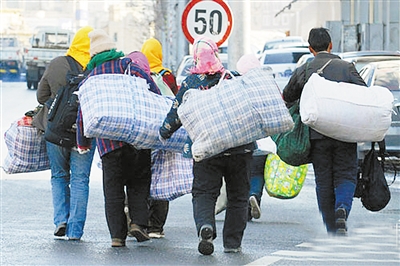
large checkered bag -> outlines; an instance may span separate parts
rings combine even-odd
[[[285,105],[278,87],[270,71],[262,68],[254,68],[242,76],[230,79],[223,79],[215,86],[209,90],[189,90],[184,94],[182,103],[178,109],[178,116],[193,142],[192,151],[194,160],[199,161],[210,157],[230,148],[242,145],[282,132],[292,129],[293,121]]]
[[[170,201],[186,194],[191,194],[193,178],[193,160],[183,157],[182,153],[175,153],[163,150],[154,150],[152,153],[152,178],[150,192],[151,198],[158,200],[166,200]]]
[[[136,149],[162,149],[174,152],[182,152],[184,144],[188,136],[184,128],[177,131],[174,136],[164,142],[160,141],[158,135],[159,128],[170,109],[172,104],[172,98],[156,94],[148,90],[149,87],[145,79],[127,74],[103,74],[89,77],[81,86],[79,90],[79,99],[81,107],[83,119],[84,133],[86,137],[92,137],[110,139],[122,141],[132,144]]]
[[[2,167],[7,174],[25,173],[46,170],[50,169],[50,164],[46,149],[46,142],[43,133],[36,128],[29,126],[19,126],[18,121],[14,121],[4,135],[6,145],[8,149],[8,152],[6,156]]]

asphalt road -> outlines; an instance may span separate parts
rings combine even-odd
[[[198,253],[197,248],[198,240],[196,235],[192,212],[191,195],[186,195],[171,202],[170,210],[165,228],[166,238],[139,243],[129,237],[125,248],[111,248],[111,242],[104,214],[104,203],[102,191],[101,172],[96,164],[100,158],[96,155],[92,169],[88,213],[84,234],[81,241],[75,242],[53,236],[54,226],[52,222],[53,212],[51,200],[50,171],[45,171],[32,173],[8,175],[1,168],[0,198],[1,240],[0,265],[396,265],[400,265],[400,177],[390,188],[393,195],[388,206],[380,212],[371,212],[363,208],[359,199],[354,199],[352,211],[348,222],[349,232],[347,237],[329,237],[326,233],[317,207],[313,172],[310,170],[302,190],[295,199],[283,200],[270,197],[265,193],[261,203],[262,214],[261,218],[248,223],[242,244],[243,252],[239,254],[223,254],[222,231],[225,212],[217,215],[217,238],[215,242],[215,253],[211,256],[204,256]],[[7,130],[11,122],[18,119],[27,111],[36,107],[35,91],[27,90],[24,83],[5,83],[0,83],[1,115],[2,134]],[[1,166],[7,151],[3,139],[1,145]],[[387,173],[389,180],[393,173]]]

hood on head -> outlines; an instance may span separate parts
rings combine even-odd
[[[68,50],[67,51],[66,55],[69,56],[73,57],[84,69],[88,63],[89,62],[91,57],[89,52],[90,48],[90,39],[88,35],[92,30],[93,32],[93,28],[89,26],[85,26],[87,27],[80,28],[76,33]]]
[[[218,47],[214,41],[207,37],[201,37],[194,40],[193,46],[193,52],[194,66],[191,70],[191,73],[196,74],[213,74],[224,71],[223,65],[218,55]]]
[[[139,65],[139,67],[143,69],[149,76],[151,75],[149,63],[147,58],[143,53],[138,51],[134,51],[127,55],[126,57],[131,59],[132,61],[133,62]]]

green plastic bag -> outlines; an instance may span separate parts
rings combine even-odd
[[[282,199],[290,199],[296,197],[300,192],[304,183],[308,170],[308,166],[307,164],[299,166],[292,166],[287,164],[279,158],[279,156],[275,154],[269,154],[266,161],[264,173],[265,184],[265,188],[269,196]]]
[[[289,110],[294,122],[294,126],[292,130],[274,135],[271,137],[276,144],[277,151],[277,155],[286,163],[293,166],[299,166],[305,164],[311,163],[310,154],[310,148],[311,146],[309,136],[309,127],[302,122],[299,112],[299,104],[297,101]]]

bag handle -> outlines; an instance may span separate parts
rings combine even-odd
[[[381,166],[384,172],[385,169],[384,164],[386,160],[385,161],[385,156],[390,154],[386,153],[386,149],[385,140],[381,140],[383,141],[378,142],[379,150],[379,156],[381,159]],[[392,182],[389,184],[388,185],[388,186],[392,185],[395,181],[396,179],[398,169],[392,161],[389,161],[394,170],[394,174]],[[374,149],[375,147],[375,143],[377,142],[371,142],[371,149]]]
[[[217,82],[217,87],[219,87],[223,79],[224,80],[226,76],[226,75],[230,75],[232,79],[236,79],[236,78],[232,73],[231,71],[226,69],[222,74],[220,79],[218,83]]]

